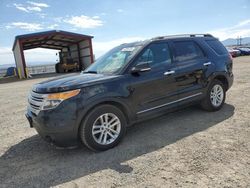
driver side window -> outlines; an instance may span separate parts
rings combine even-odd
[[[168,45],[167,43],[152,43],[154,44],[150,44],[138,58],[136,62],[136,65],[139,65],[147,63],[149,64],[151,68],[163,66],[171,63],[171,58]]]
[[[137,65],[139,65],[145,63],[151,63],[153,60],[153,54],[151,49],[149,48],[147,48],[143,53],[137,60],[136,66]]]

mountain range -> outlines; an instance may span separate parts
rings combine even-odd
[[[229,38],[223,41],[222,42],[225,46],[236,45],[237,45],[237,38]],[[244,37],[243,39],[242,37],[241,44],[249,44],[250,46],[250,37]]]

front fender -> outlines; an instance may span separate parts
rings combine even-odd
[[[79,129],[79,127],[82,121],[87,114],[93,109],[97,106],[103,104],[109,104],[114,105],[121,109],[125,114],[124,114],[127,120],[129,126],[135,119],[135,114],[127,101],[126,101],[127,99],[121,96],[118,97],[117,95],[112,97],[113,96],[99,96],[102,94],[98,95],[97,95],[88,99],[87,100],[84,105],[81,111],[79,112],[77,120],[77,129]]]

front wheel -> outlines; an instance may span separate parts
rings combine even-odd
[[[97,151],[103,151],[111,148],[115,146],[120,142],[123,137],[125,133],[126,127],[126,120],[124,115],[122,111],[118,108],[114,106],[110,105],[102,105],[93,109],[84,119],[81,125],[79,133],[80,135],[81,140],[86,146],[92,150]]]
[[[211,111],[216,111],[222,108],[223,105],[225,101],[226,95],[225,88],[224,84],[221,81],[217,80],[213,80],[208,89],[208,91],[205,99],[201,102],[201,106],[204,110]]]

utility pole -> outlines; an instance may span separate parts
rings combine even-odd
[[[241,46],[242,44],[242,40],[243,40],[241,36],[238,36],[236,40],[237,42],[237,46]]]
[[[240,47],[242,44],[242,37],[240,35],[239,42]]]

